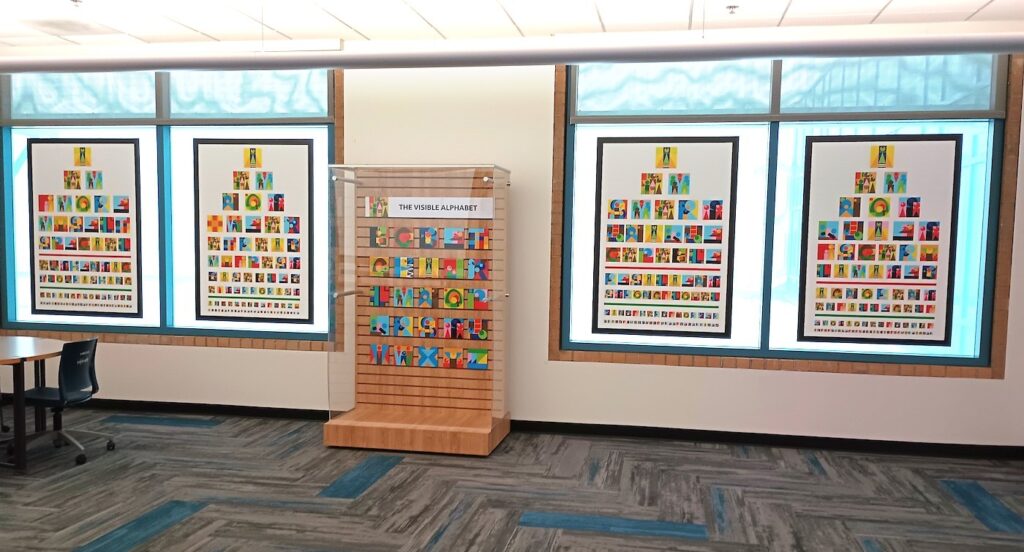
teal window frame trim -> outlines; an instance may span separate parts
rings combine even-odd
[[[781,60],[773,62],[772,113],[753,115],[639,117],[575,116],[577,66],[570,66],[566,72],[565,141],[563,168],[562,252],[560,271],[561,295],[559,349],[566,351],[618,352],[776,359],[846,361],[882,363],[907,363],[942,366],[987,367],[991,364],[992,322],[996,265],[1005,119],[1005,94],[1007,71],[1006,56],[995,56],[996,74],[993,92],[994,110],[946,112],[857,112],[834,114],[784,114],[777,112],[780,101],[778,84],[781,79]],[[779,127],[782,122],[811,121],[858,122],[922,118],[926,120],[959,119],[990,120],[993,124],[992,156],[989,167],[991,176],[986,234],[985,269],[978,357],[903,354],[888,354],[770,349],[771,281],[774,258],[774,227],[777,185]],[[571,267],[573,255],[572,229],[575,137],[577,124],[709,123],[752,122],[769,122],[769,144],[765,249],[763,272],[760,342],[758,348],[649,345],[579,342],[570,340]]]
[[[156,117],[122,118],[52,119],[12,119],[10,109],[10,75],[0,75],[0,207],[0,262],[4,266],[0,278],[0,329],[15,330],[142,335],[275,339],[329,342],[333,338],[334,308],[329,309],[328,329],[323,332],[298,332],[239,329],[217,329],[173,327],[172,310],[168,307],[173,297],[170,260],[173,235],[171,228],[170,153],[170,129],[174,126],[245,126],[272,125],[283,126],[309,124],[325,125],[328,131],[327,150],[329,163],[335,163],[335,139],[333,71],[329,71],[327,82],[328,112],[327,117],[281,117],[230,119],[226,118],[172,119],[167,116],[166,109],[166,72],[156,72]],[[157,138],[157,196],[162,201],[158,207],[158,258],[160,270],[160,326],[107,325],[17,321],[12,319],[12,302],[15,298],[14,279],[13,234],[7,223],[13,219],[13,206],[6,200],[13,195],[13,174],[8,160],[12,159],[12,127],[85,126],[122,126],[155,126]],[[327,301],[334,290],[329,284]]]

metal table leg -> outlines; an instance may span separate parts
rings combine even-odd
[[[38,360],[34,362],[34,383],[35,387],[44,387],[46,378],[45,369],[45,360]],[[34,406],[35,428],[35,433],[46,432],[46,413],[44,407]]]

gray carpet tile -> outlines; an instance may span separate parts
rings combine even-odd
[[[67,412],[65,426],[112,433],[118,449],[106,452],[102,437],[82,437],[90,460],[83,466],[74,465],[75,448],[54,448],[49,437],[31,443],[27,474],[0,470],[0,550],[7,551],[461,551],[845,551],[858,552],[1024,550],[1024,461],[929,457],[701,443],[662,439],[513,433],[487,458],[324,448],[321,422],[249,417],[123,413],[82,408]]]

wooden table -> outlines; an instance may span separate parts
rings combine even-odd
[[[10,466],[23,471],[26,467],[26,451],[27,441],[25,411],[25,363],[31,360],[34,364],[35,386],[45,386],[45,359],[60,357],[64,342],[56,340],[27,337],[8,337],[0,336],[0,365],[9,365],[13,367],[14,423],[14,453],[12,462],[0,462],[0,465]],[[35,432],[46,431],[45,408],[35,407]]]

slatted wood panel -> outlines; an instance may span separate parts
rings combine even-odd
[[[550,286],[548,359],[552,361],[588,362],[798,371],[901,376],[991,379],[1003,379],[1005,375],[1008,317],[1015,207],[1017,192],[1019,155],[1021,140],[1021,109],[1024,92],[1024,54],[1011,55],[1007,85],[1007,114],[1004,127],[1002,175],[993,176],[1000,179],[999,213],[991,352],[989,366],[943,366],[862,362],[847,362],[691,355],[604,352],[563,349],[561,345],[562,247],[564,205],[564,174],[567,91],[567,69],[564,65],[555,67],[552,185]]]
[[[324,443],[337,446],[357,446],[470,454],[487,454],[507,432],[508,420],[505,392],[508,269],[507,264],[508,221],[507,204],[508,172],[494,167],[360,167],[353,169],[357,184],[355,196],[355,238],[356,291],[354,321],[355,325],[355,409],[327,423]],[[494,197],[494,219],[382,218],[366,217],[365,207],[368,197]],[[488,350],[488,370],[482,370],[384,365],[371,361],[372,345],[423,347]],[[456,318],[487,321],[488,339],[450,339],[371,334],[371,318],[376,316],[405,317]],[[372,275],[370,268],[371,257],[398,258],[479,259],[488,261],[488,280],[382,276]],[[488,289],[489,310],[382,306],[371,306],[372,286],[399,288],[430,288],[440,300],[439,288]],[[396,247],[393,239],[398,228],[449,227],[487,228],[490,249],[443,249],[443,235],[435,248]],[[384,247],[370,246],[374,227],[387,227],[389,243]],[[433,429],[425,430],[419,419],[429,416]],[[421,433],[432,432],[429,447]],[[461,430],[474,435],[454,438]],[[382,423],[386,423],[389,431],[379,431]]]

